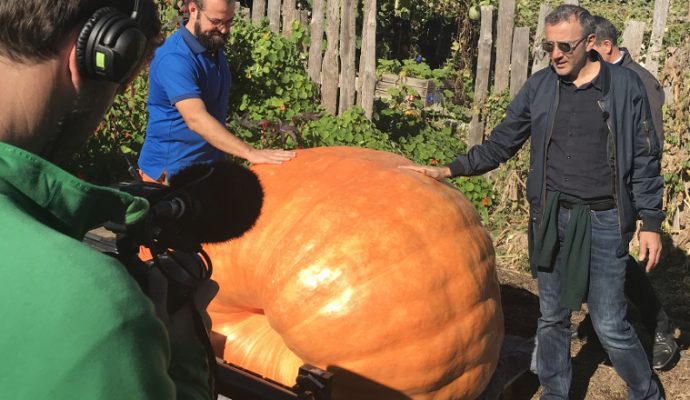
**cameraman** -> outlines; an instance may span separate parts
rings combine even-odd
[[[148,289],[156,309],[119,262],[79,243],[86,231],[109,220],[129,224],[141,219],[149,206],[145,200],[78,180],[53,164],[68,158],[97,126],[120,88],[135,75],[153,49],[160,44],[160,23],[152,0],[26,0],[0,2],[0,74],[5,82],[0,104],[0,290],[2,302],[0,309],[0,353],[4,357],[0,372],[0,399],[137,399],[210,398],[207,358],[202,345],[191,330],[191,306],[171,316],[166,313],[167,281],[156,269],[150,276]],[[197,307],[203,309],[217,289],[211,281],[194,294]]]

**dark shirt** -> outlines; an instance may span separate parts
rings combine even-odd
[[[604,114],[598,104],[603,95],[600,74],[593,81],[578,88],[573,83],[560,79],[560,98],[551,139],[548,145],[547,155],[546,180],[548,190],[564,193],[585,200],[613,199],[613,178],[607,155],[607,145],[609,133]]]

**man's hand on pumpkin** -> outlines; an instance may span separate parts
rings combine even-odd
[[[446,167],[436,167],[416,165],[403,165],[398,168],[404,169],[411,170],[425,175],[440,181],[451,177],[451,173],[450,168]]]
[[[252,149],[249,153],[246,158],[251,164],[281,164],[294,158],[297,155],[294,151],[270,149]]]

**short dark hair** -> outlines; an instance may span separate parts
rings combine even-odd
[[[617,46],[618,34],[616,27],[607,19],[603,17],[599,16],[594,17],[595,22],[595,26],[596,44],[601,44],[605,40],[609,40],[613,46]]]
[[[205,4],[206,0],[187,0],[183,1],[188,5],[188,3],[194,2],[200,10],[205,10]],[[231,5],[235,5],[235,0],[225,0],[227,4]]]
[[[0,56],[7,58],[14,62],[43,61],[55,57],[65,40],[78,28],[85,24],[96,10],[105,7],[114,7],[129,15],[132,11],[135,0],[2,0],[0,4]],[[156,13],[152,13],[146,20],[141,22],[141,28],[150,40],[159,43],[160,27],[160,22]]]
[[[586,9],[579,6],[567,4],[562,4],[557,7],[545,17],[545,23],[548,25],[555,25],[562,22],[571,20],[573,18],[577,19],[581,26],[583,31],[583,35],[587,36],[595,33],[595,24],[593,16]]]

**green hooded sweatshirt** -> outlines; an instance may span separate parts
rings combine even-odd
[[[0,399],[209,399],[205,351],[200,343],[173,343],[172,347],[163,323],[155,316],[153,305],[119,262],[84,245],[80,241],[88,230],[110,220],[118,222],[133,223],[144,216],[148,208],[146,200],[110,189],[86,183],[32,154],[0,142],[0,355]]]

